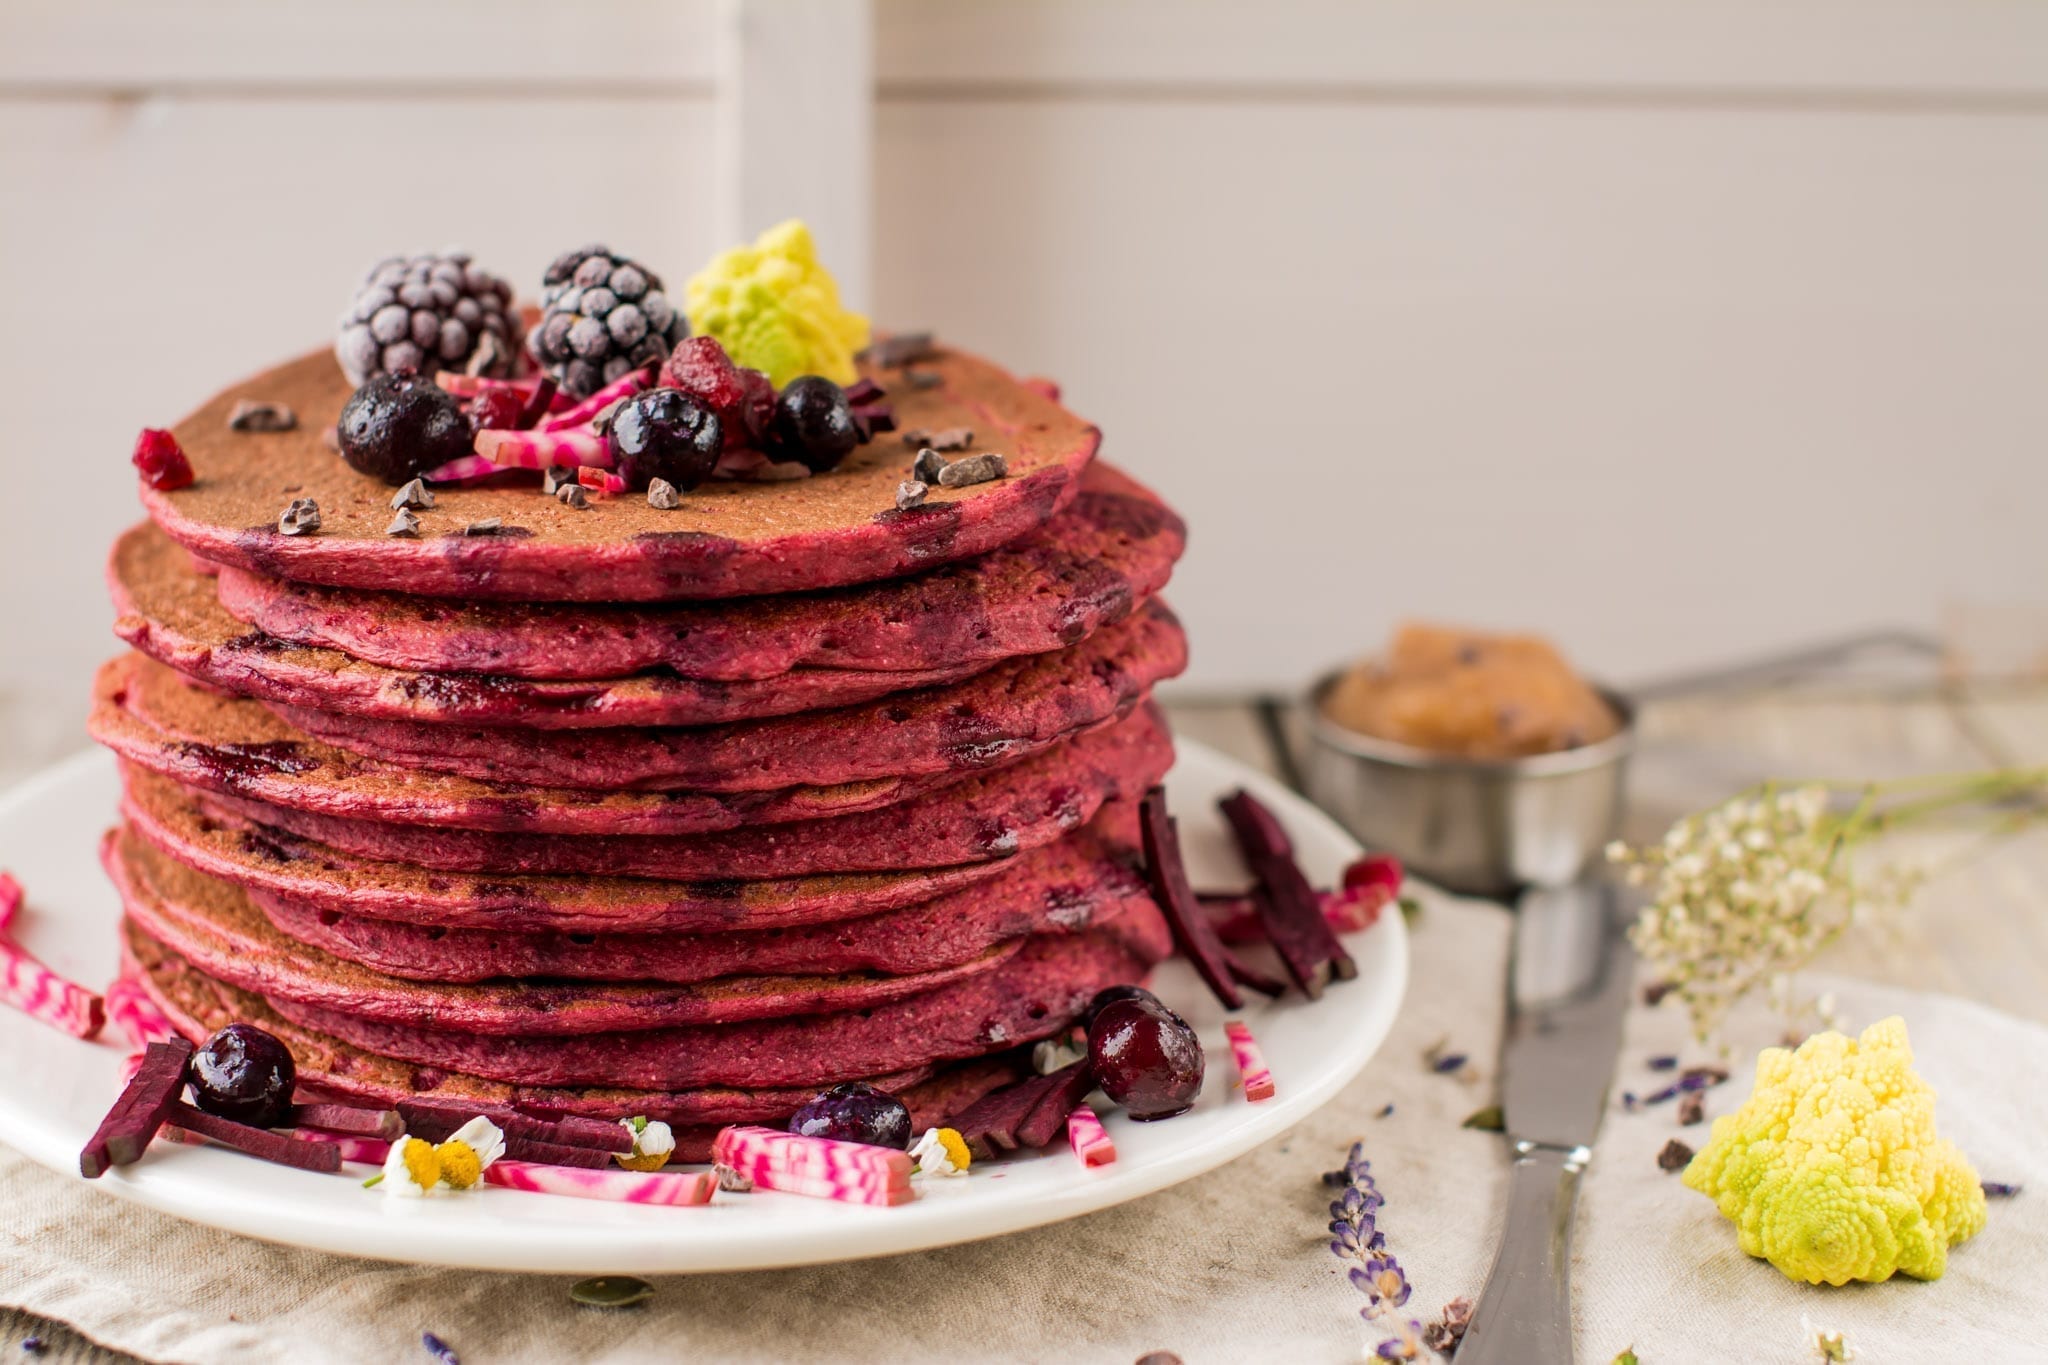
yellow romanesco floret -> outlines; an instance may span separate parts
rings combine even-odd
[[[810,233],[802,221],[790,220],[766,231],[751,245],[730,248],[687,282],[687,312],[695,331],[718,339],[735,364],[763,371],[778,388],[802,375],[819,375],[844,385],[858,378],[852,357],[869,343],[868,318],[842,308],[834,279],[819,262]]]
[[[1929,1281],[1943,1275],[1948,1248],[1982,1230],[1987,1210],[1977,1175],[1954,1144],[1936,1137],[1933,1090],[1915,1073],[1904,1021],[1894,1016],[1871,1026],[1855,1040],[1832,1030],[1810,1038],[1797,1049],[1767,1048],[1759,1056],[1753,1093],[1740,1110],[1715,1121],[1709,1142],[1684,1170],[1684,1183],[1711,1197],[1737,1228],[1741,1248],[1797,1280],[1838,1285],[1854,1280],[1881,1282],[1897,1272]]]

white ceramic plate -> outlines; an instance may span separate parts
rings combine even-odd
[[[1194,1110],[1168,1121],[1136,1125],[1108,1104],[1099,1107],[1118,1150],[1114,1164],[1086,1170],[1061,1143],[1036,1156],[980,1166],[965,1180],[919,1180],[921,1199],[897,1208],[866,1208],[780,1194],[721,1195],[708,1207],[651,1208],[487,1188],[472,1195],[428,1201],[393,1200],[359,1185],[367,1167],[344,1179],[287,1169],[220,1149],[157,1143],[144,1160],[101,1177],[97,1189],[180,1217],[279,1243],[374,1258],[498,1270],[564,1273],[707,1271],[809,1264],[884,1255],[984,1238],[1078,1216],[1156,1191],[1215,1168],[1300,1122],[1356,1075],[1384,1040],[1406,987],[1407,948],[1401,915],[1390,914],[1348,941],[1360,974],[1310,1005],[1298,995],[1246,1010],[1276,1081],[1276,1097],[1253,1105],[1236,1091],[1219,1008],[1184,962],[1162,968],[1157,991],[1195,1025],[1210,1053],[1209,1078]],[[110,757],[90,753],[60,765],[0,798],[0,859],[28,888],[28,904],[16,928],[22,942],[55,969],[85,983],[107,983],[115,972],[117,902],[95,859],[96,842],[116,809],[117,781]],[[0,1006],[0,1140],[76,1179],[77,1153],[117,1093],[126,1044],[112,1025],[101,1043],[82,1043]],[[1184,741],[1168,784],[1196,886],[1238,885],[1244,877],[1213,802],[1238,786],[1248,787],[1281,814],[1310,878],[1329,885],[1358,848],[1330,819],[1270,781],[1199,745]]]

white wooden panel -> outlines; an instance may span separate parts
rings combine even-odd
[[[1697,92],[1730,96],[1776,92],[1803,100],[1828,92],[2042,94],[2048,87],[2048,7],[2002,0],[1547,0],[1265,0],[879,0],[878,69],[886,91],[946,88],[989,94],[1007,86],[1058,92],[1094,87],[1238,89],[1288,99],[1347,89],[1465,91],[1486,97],[1550,90],[1585,98],[1605,92]]]
[[[1165,490],[1193,522],[1193,545],[1173,593],[1194,634],[1193,686],[1292,685],[1335,656],[1376,643],[1400,614],[1551,630],[1592,666],[1623,679],[1881,621],[1931,623],[1945,600],[2040,600],[2048,573],[2042,433],[2048,425],[2048,119],[2012,115],[1463,106],[1178,99],[976,99],[886,99],[878,116],[878,314],[899,325],[930,324],[1019,367],[1059,377],[1073,406],[1104,423],[1107,454]]]
[[[573,6],[516,0],[185,0],[7,0],[0,7],[0,90],[41,90],[242,88],[289,91],[336,87],[411,88],[445,95],[486,91],[534,95],[577,85],[594,94],[706,94],[715,65],[712,0],[580,0]]]
[[[0,289],[9,321],[0,330],[0,407],[7,415],[8,496],[0,498],[0,685],[48,698],[35,723],[74,736],[93,663],[113,651],[99,567],[114,532],[138,516],[127,453],[140,426],[169,424],[226,382],[327,340],[363,269],[383,254],[461,243],[531,296],[550,257],[594,238],[645,259],[677,284],[720,245],[710,197],[687,167],[708,164],[712,119],[707,102],[652,99],[459,100],[294,100],[0,101]]]
[[[723,237],[729,241],[749,240],[764,229],[794,216],[806,219],[849,307],[866,307],[871,259],[872,11],[868,0],[720,0],[716,189]]]

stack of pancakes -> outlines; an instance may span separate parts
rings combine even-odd
[[[393,490],[348,468],[321,440],[348,394],[331,356],[304,357],[223,393],[175,430],[198,479],[177,492],[143,491],[152,519],[121,537],[108,569],[127,653],[100,672],[92,730],[122,760],[125,823],[105,843],[131,968],[180,1029],[195,1038],[240,1019],[283,1037],[309,1086],[373,1102],[419,1097],[497,1108],[666,1119],[691,1157],[727,1122],[775,1122],[830,1083],[866,1079],[906,1098],[920,1124],[937,1121],[1017,1074],[1030,1042],[1062,1031],[1103,986],[1141,980],[1171,945],[1137,864],[1131,806],[1171,765],[1171,741],[1149,693],[1186,661],[1181,627],[1157,596],[1184,544],[1181,522],[1152,493],[1092,460],[1098,436],[1038,387],[956,351],[920,358],[921,386],[878,368],[904,429],[966,428],[1008,460],[1009,476],[895,506],[915,447],[886,434],[829,474],[799,481],[707,484],[667,511],[628,495],[576,509],[515,478],[439,491],[415,538],[386,535]],[[279,434],[231,431],[226,417],[243,400],[290,406],[299,426]],[[280,534],[277,513],[301,497],[321,508],[316,535]]]

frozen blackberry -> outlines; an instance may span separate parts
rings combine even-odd
[[[528,350],[570,396],[584,398],[633,370],[665,362],[676,343],[689,335],[687,320],[665,294],[660,276],[599,244],[562,254],[548,268],[543,279],[542,318],[527,339]]]
[[[358,386],[377,374],[411,370],[430,377],[439,369],[463,371],[474,359],[476,372],[497,377],[509,376],[517,354],[521,325],[509,283],[475,266],[466,252],[386,258],[371,268],[343,319],[335,353],[350,382]]]

